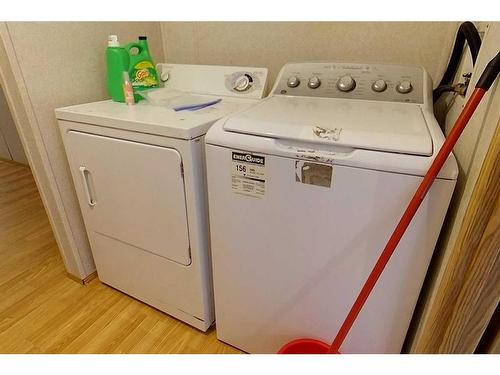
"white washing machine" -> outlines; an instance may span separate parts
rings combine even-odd
[[[263,96],[268,70],[261,68],[160,64],[159,69],[166,88],[174,93],[185,92],[196,95],[191,98],[222,99],[219,103],[196,111],[175,111],[162,106],[155,106],[143,101],[134,106],[108,101],[92,103],[56,109],[70,168],[100,280],[201,330],[206,330],[214,322],[212,283],[208,237],[208,222],[204,152],[204,134],[217,119],[250,106]]]
[[[444,139],[432,111],[431,80],[423,68],[416,66],[324,62],[320,63],[290,63],[282,68],[270,96],[255,106],[217,122],[206,135],[206,144],[211,243],[218,339],[251,353],[275,353],[282,345],[296,338],[313,338],[328,342],[332,341],[385,244]],[[399,353],[455,186],[458,170],[454,157],[450,156],[377,284],[341,349],[342,353]]]

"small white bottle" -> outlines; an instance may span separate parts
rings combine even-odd
[[[108,38],[108,47],[120,47],[119,41],[118,40],[118,36],[116,35],[109,35]]]
[[[135,103],[133,89],[129,76],[129,72],[125,71],[123,73],[123,90],[125,102],[128,105],[134,105]]]

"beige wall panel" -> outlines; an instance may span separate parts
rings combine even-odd
[[[118,34],[122,43],[137,39],[137,35],[148,35],[151,52],[155,61],[163,61],[163,49],[159,23],[119,22],[71,22],[59,23],[55,22],[37,23],[16,22],[7,24],[8,30],[29,96],[56,181],[73,236],[81,255],[85,270],[83,275],[74,275],[82,278],[95,271],[80,211],[73,186],[55,116],[54,109],[58,107],[106,99],[106,81],[105,52],[108,34]]]
[[[263,66],[269,67],[272,81],[284,63],[294,60],[350,60],[364,62],[380,62],[424,65],[437,84],[446,66],[458,25],[454,22],[222,22],[162,22],[162,30],[167,62],[179,63]]]

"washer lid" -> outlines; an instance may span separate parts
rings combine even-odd
[[[242,133],[281,139],[287,139],[307,143],[318,143],[346,147],[399,153],[431,156],[433,151],[432,141],[423,115],[419,105],[403,103],[379,102],[337,99],[274,96],[250,108],[228,118],[224,126],[225,131]]]

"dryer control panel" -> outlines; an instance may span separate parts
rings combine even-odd
[[[326,62],[307,62],[303,63],[288,63],[281,70],[274,87],[273,95],[281,95],[354,99],[416,103],[424,104],[425,71],[422,67],[406,65],[370,64],[340,62],[336,63]]]
[[[157,69],[164,87],[197,94],[216,95],[247,98],[252,99],[260,99],[264,97],[267,81],[268,72],[267,68],[205,65],[173,64],[157,64]]]

